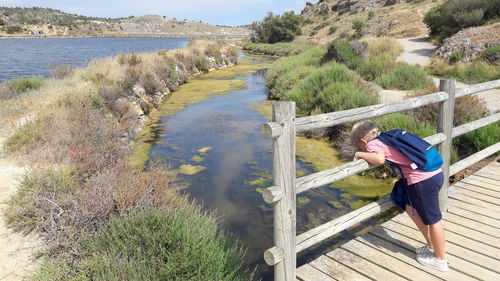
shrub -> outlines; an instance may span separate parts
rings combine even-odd
[[[6,24],[6,23],[1,17],[0,19],[0,26],[2,26]]]
[[[246,50],[270,55],[281,56],[298,55],[312,48],[312,45],[297,44],[289,43],[277,43],[273,44],[257,43],[244,44],[243,49]]]
[[[275,15],[271,12],[260,22],[253,22],[250,28],[254,31],[254,36],[252,39],[253,42],[262,43],[275,43],[285,41],[292,41],[296,35],[300,35],[300,28],[302,21],[302,17],[299,15],[295,15],[293,11],[289,11],[291,12],[286,12],[282,15]]]
[[[163,86],[157,77],[152,73],[145,73],[141,78],[140,84],[145,90],[146,94],[151,95],[153,95],[163,90]]]
[[[500,122],[496,122],[494,123],[466,134],[454,139],[454,145],[466,151],[468,156],[469,155],[495,144],[498,142],[498,136],[500,136]]]
[[[306,77],[313,71],[317,68],[313,66],[300,65],[285,72],[279,76],[277,78],[273,86],[269,91],[268,99],[273,99],[280,100],[285,94],[289,90],[298,82]]]
[[[22,32],[22,30],[21,26],[17,26],[16,25],[12,26],[7,26],[2,29],[8,34],[13,34]]]
[[[128,55],[126,54],[122,54],[118,56],[118,61],[120,65],[128,64],[130,66],[135,66],[141,63],[142,61],[142,59],[134,52],[132,52],[132,53]]]
[[[368,81],[372,81],[383,75],[384,75],[394,70],[397,65],[394,58],[391,54],[383,54],[379,55],[370,55],[368,61],[360,65],[357,71],[364,79]]]
[[[448,37],[464,28],[480,25],[484,23],[488,20],[498,18],[500,7],[500,0],[448,0],[441,4],[431,9],[424,17],[424,23],[430,28],[430,35],[435,36],[441,39]]]
[[[291,90],[286,93],[284,99],[295,101],[297,104],[298,114],[304,116],[314,114],[323,113],[376,104],[378,99],[358,87],[356,83],[358,76],[342,64],[331,63],[319,68],[294,86]]]
[[[369,11],[368,14],[368,20],[372,19],[375,15],[374,11]]]
[[[495,45],[497,46],[490,47],[483,51],[480,56],[481,59],[491,64],[493,64],[500,63],[500,45]]]
[[[107,227],[92,242],[89,252],[96,253],[86,262],[93,280],[123,280],[124,278],[138,280],[246,280],[251,279],[243,277],[240,270],[242,257],[240,249],[228,245],[228,240],[218,232],[215,215],[203,215],[197,210],[186,207],[182,207],[176,211],[150,208],[136,211],[128,217],[113,219]],[[147,248],[143,251],[137,251],[138,248]]]
[[[196,63],[195,61],[196,67],[197,69],[202,72],[208,72],[210,68],[210,64],[208,60],[205,56],[196,56]]]
[[[455,51],[453,52],[452,52],[448,58],[448,61],[452,64],[460,61],[463,57],[463,53],[459,51]]]
[[[69,77],[72,75],[73,75],[75,68],[72,64],[66,63],[64,63],[60,65],[60,66],[52,68],[52,76],[57,79],[61,79]]]
[[[335,26],[331,26],[329,29],[329,34],[332,34],[336,32],[338,28]]]
[[[364,23],[361,21],[354,21],[352,26],[355,31],[355,32],[352,36],[352,38],[357,39],[358,39],[364,36]]]
[[[386,89],[398,89],[403,90],[424,89],[430,87],[434,85],[432,80],[423,69],[419,68],[415,66],[399,66],[389,73],[382,76],[374,81],[381,86]]]
[[[322,59],[322,64],[333,60],[339,63],[345,64],[347,66],[351,69],[355,69],[359,67],[363,62],[363,60],[368,58],[367,50],[366,45],[361,43],[357,41],[353,41],[349,42],[345,40],[333,40],[327,47],[327,52]]]
[[[18,96],[29,91],[39,89],[45,83],[45,79],[41,77],[27,77],[23,78],[18,78],[10,80],[0,84],[0,100],[13,98]]]
[[[459,80],[469,84],[480,83],[493,80],[500,79],[500,67],[481,61],[474,61],[470,63],[461,63],[450,65],[443,61],[435,61],[431,64],[427,68],[430,74],[441,77],[446,78],[451,78]]]

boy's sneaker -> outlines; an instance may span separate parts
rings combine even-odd
[[[415,251],[416,255],[420,255],[433,254],[434,252],[434,250],[429,247],[427,246],[429,245],[424,245],[424,246],[417,248],[415,248]]]
[[[432,254],[422,255],[417,255],[416,260],[423,265],[436,269],[440,271],[448,271],[448,261],[446,260],[439,260],[435,257],[433,253]]]

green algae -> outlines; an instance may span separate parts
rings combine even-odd
[[[197,150],[197,152],[201,153],[205,153],[213,149],[211,148],[213,147],[206,146],[208,147],[204,147]]]
[[[304,205],[310,203],[311,200],[307,197],[298,197],[297,199],[297,203],[300,204]]]
[[[340,201],[336,201],[330,200],[332,201],[328,201],[329,204],[335,208],[340,209],[342,209],[344,207],[342,203]]]
[[[260,178],[246,182],[250,185],[255,186],[262,186],[266,185],[266,184],[268,181],[268,179],[264,178]]]
[[[203,162],[203,161],[206,159],[198,155],[194,155],[191,159],[196,162],[199,163]]]
[[[265,119],[270,120],[272,119],[272,105],[274,102],[275,101],[267,100],[259,104],[257,104],[249,105],[247,108],[257,111],[257,112],[265,117]]]
[[[203,166],[199,166],[188,164],[184,164],[179,167],[179,172],[180,174],[189,175],[193,175],[198,173],[206,169],[207,168]]]

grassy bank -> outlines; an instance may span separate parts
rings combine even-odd
[[[136,138],[149,115],[168,94],[197,74],[237,63],[238,52],[231,46],[218,42],[197,42],[182,50],[161,51],[147,54],[128,54],[91,62],[87,68],[79,69],[61,70],[37,89],[31,88],[18,95],[10,95],[0,107],[1,113],[14,104],[24,105],[19,115],[31,114],[36,117],[19,128],[6,140],[4,152],[23,161],[28,161],[36,169],[23,176],[18,193],[9,200],[5,215],[6,221],[12,226],[22,231],[35,231],[47,242],[43,252],[44,264],[32,279],[37,280],[239,280],[251,279],[241,264],[244,252],[219,231],[215,215],[205,213],[187,198],[179,194],[171,174],[160,164],[141,170],[134,169],[128,162]]]

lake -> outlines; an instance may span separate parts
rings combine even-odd
[[[42,76],[47,77],[51,75],[51,66],[58,66],[64,63],[68,63],[79,67],[87,65],[90,60],[112,56],[122,53],[134,52],[149,52],[161,49],[168,49],[185,48],[188,42],[188,38],[37,38],[35,39],[27,38],[25,39],[0,39],[0,82],[17,77],[32,76]]]

